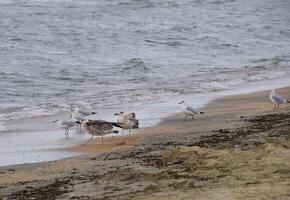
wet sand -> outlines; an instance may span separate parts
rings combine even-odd
[[[183,121],[184,115],[180,113],[166,118],[158,126],[139,130],[139,133],[128,136],[106,138],[103,145],[99,144],[100,140],[96,139],[90,145],[74,147],[65,150],[90,153],[89,155],[52,162],[36,164],[4,167],[0,169],[0,199],[158,199],[209,199],[290,199],[290,104],[284,105],[278,110],[274,110],[268,98],[269,91],[221,98],[212,102],[203,109],[207,114],[196,116],[194,121]],[[276,91],[290,99],[290,88],[284,88]]]

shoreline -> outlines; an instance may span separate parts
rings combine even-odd
[[[128,142],[126,138],[129,135],[124,135],[110,136],[105,138],[105,141],[113,142],[106,144],[113,145],[111,144],[118,146],[114,149],[110,148],[112,149],[106,147],[104,148],[98,145],[98,138],[95,138],[89,146],[73,146],[64,148],[48,149],[43,151],[57,151],[64,152],[62,151],[69,152],[84,153],[84,154],[53,160],[31,163],[25,163],[12,165],[0,166],[0,170],[4,169],[26,166],[42,164],[48,163],[52,163],[69,159],[80,158],[84,158],[89,156],[94,153],[98,153],[100,155],[104,153],[112,152],[120,150],[127,149],[138,143],[144,136],[147,132],[153,130],[158,129],[159,126],[169,125],[172,123],[176,123],[176,118],[182,118],[182,112],[178,112],[170,115],[165,116],[160,119],[160,122],[153,126],[139,129],[135,130],[139,133],[133,133],[133,140]],[[226,95],[220,95],[220,97],[215,98],[211,100],[200,109],[204,110],[204,111],[208,112],[208,110],[216,112],[221,112],[222,108],[215,108],[214,104],[222,102],[226,100],[243,99],[260,94],[258,95],[264,94],[265,98],[264,100],[268,98],[267,93],[270,90],[264,90],[262,91],[252,92],[248,92],[240,94]],[[286,92],[290,87],[277,88],[276,90]],[[119,138],[124,138],[126,139],[119,143]],[[254,111],[255,112],[257,111],[257,107]],[[250,110],[253,111],[251,107]],[[49,117],[48,115],[44,117]]]
[[[138,199],[146,199],[150,194],[150,199],[165,199],[172,195],[181,198],[187,198],[194,195],[199,199],[212,199],[210,195],[215,195],[224,199],[238,199],[236,195],[244,197],[245,192],[240,193],[235,189],[244,191],[255,190],[250,199],[256,199],[257,192],[265,193],[270,192],[285,197],[285,183],[280,181],[286,180],[283,173],[279,174],[279,183],[268,175],[273,173],[274,178],[277,170],[289,169],[288,161],[282,165],[277,166],[276,163],[284,162],[290,148],[290,142],[287,138],[289,126],[290,104],[283,105],[280,110],[273,110],[268,98],[268,92],[259,92],[225,97],[211,102],[204,109],[207,114],[197,116],[194,121],[182,121],[184,116],[179,113],[168,117],[160,124],[154,127],[144,129],[142,133],[129,137],[108,139],[106,147],[101,151],[98,145],[87,147],[83,150],[91,154],[56,161],[14,166],[0,167],[0,197],[7,197],[15,199],[26,197],[49,198],[69,198],[73,197],[94,199],[97,195],[99,198]],[[265,183],[257,178],[263,176],[263,180],[276,181],[279,187],[263,189]],[[290,99],[290,87],[276,90]],[[231,176],[236,173],[245,178],[239,180]],[[245,168],[249,159],[255,164]],[[260,168],[268,170],[265,178]],[[125,148],[114,149],[116,143]],[[184,190],[180,189],[179,184],[184,185]],[[248,176],[243,174],[251,174],[252,178]],[[194,159],[198,163],[191,163]],[[236,161],[236,157],[242,159]],[[272,133],[276,135],[273,139]]]
[[[174,118],[182,116],[182,112],[177,112],[160,118],[160,122],[152,126],[134,130],[138,133],[133,133],[133,140],[129,139],[128,141],[128,135],[121,135],[105,137],[105,146],[109,144],[109,148],[98,145],[98,138],[95,138],[89,146],[84,146],[76,145],[68,147],[44,149],[39,152],[45,151],[50,152],[55,152],[68,153],[73,152],[77,155],[72,156],[68,155],[62,158],[38,162],[24,163],[8,165],[0,166],[0,169],[15,167],[25,165],[23,166],[54,162],[70,159],[90,156],[90,154],[98,152],[100,154],[110,152],[119,151],[117,150],[127,149],[135,145],[143,138],[147,131],[153,130],[155,131],[157,127],[170,124],[170,123],[175,122]],[[221,94],[216,94],[214,98],[208,101],[201,109],[208,113],[209,108],[212,111],[218,112],[219,109],[215,108],[214,104],[217,102],[223,101],[226,99],[245,98],[243,97],[251,96],[257,94],[266,94],[264,99],[268,99],[267,92],[269,90],[265,90],[254,92],[246,92],[242,93],[236,92],[245,88],[240,88],[232,90],[235,91],[233,95],[230,95],[231,91],[215,92],[213,93],[219,93]],[[287,90],[288,87],[284,87],[280,88],[277,88],[277,91],[283,90],[281,91]],[[38,119],[33,117],[25,120],[33,120]],[[51,118],[51,116],[44,116],[44,118]],[[21,121],[21,118],[15,121]],[[63,114],[61,112],[58,116]],[[120,143],[120,137],[122,140]],[[111,146],[115,145],[115,147]]]

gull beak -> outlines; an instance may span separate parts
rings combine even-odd
[[[119,114],[120,113],[115,113],[114,116],[118,116]]]
[[[93,113],[93,115],[98,113],[96,112],[91,112],[92,115]]]
[[[77,124],[80,124],[81,126],[81,122],[79,121],[74,122]]]
[[[58,121],[59,120],[53,120],[55,121],[51,121],[54,123]]]
[[[181,101],[177,104],[181,104],[186,102],[183,100]]]

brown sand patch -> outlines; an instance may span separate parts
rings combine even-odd
[[[133,146],[139,142],[140,138],[140,136],[138,135],[128,135],[124,136],[118,136],[108,137],[104,137],[103,143],[102,143],[100,138],[96,138],[91,141],[87,144],[78,146],[76,147],[66,148],[66,150],[76,151],[91,152],[101,153],[108,152],[117,151],[117,150],[129,148]]]

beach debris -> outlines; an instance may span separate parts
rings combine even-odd
[[[287,99],[280,95],[276,93],[274,89],[272,90],[271,91],[269,97],[271,102],[274,104],[274,109],[277,109],[275,108],[279,109],[279,105],[282,104],[289,103],[289,101]]]
[[[197,114],[204,114],[204,112],[198,110],[186,104],[187,103],[183,100],[178,103],[179,105],[180,103],[183,112],[186,114],[184,121],[188,120],[187,119],[187,117],[188,115],[192,117],[192,121],[194,119],[194,115]]]

